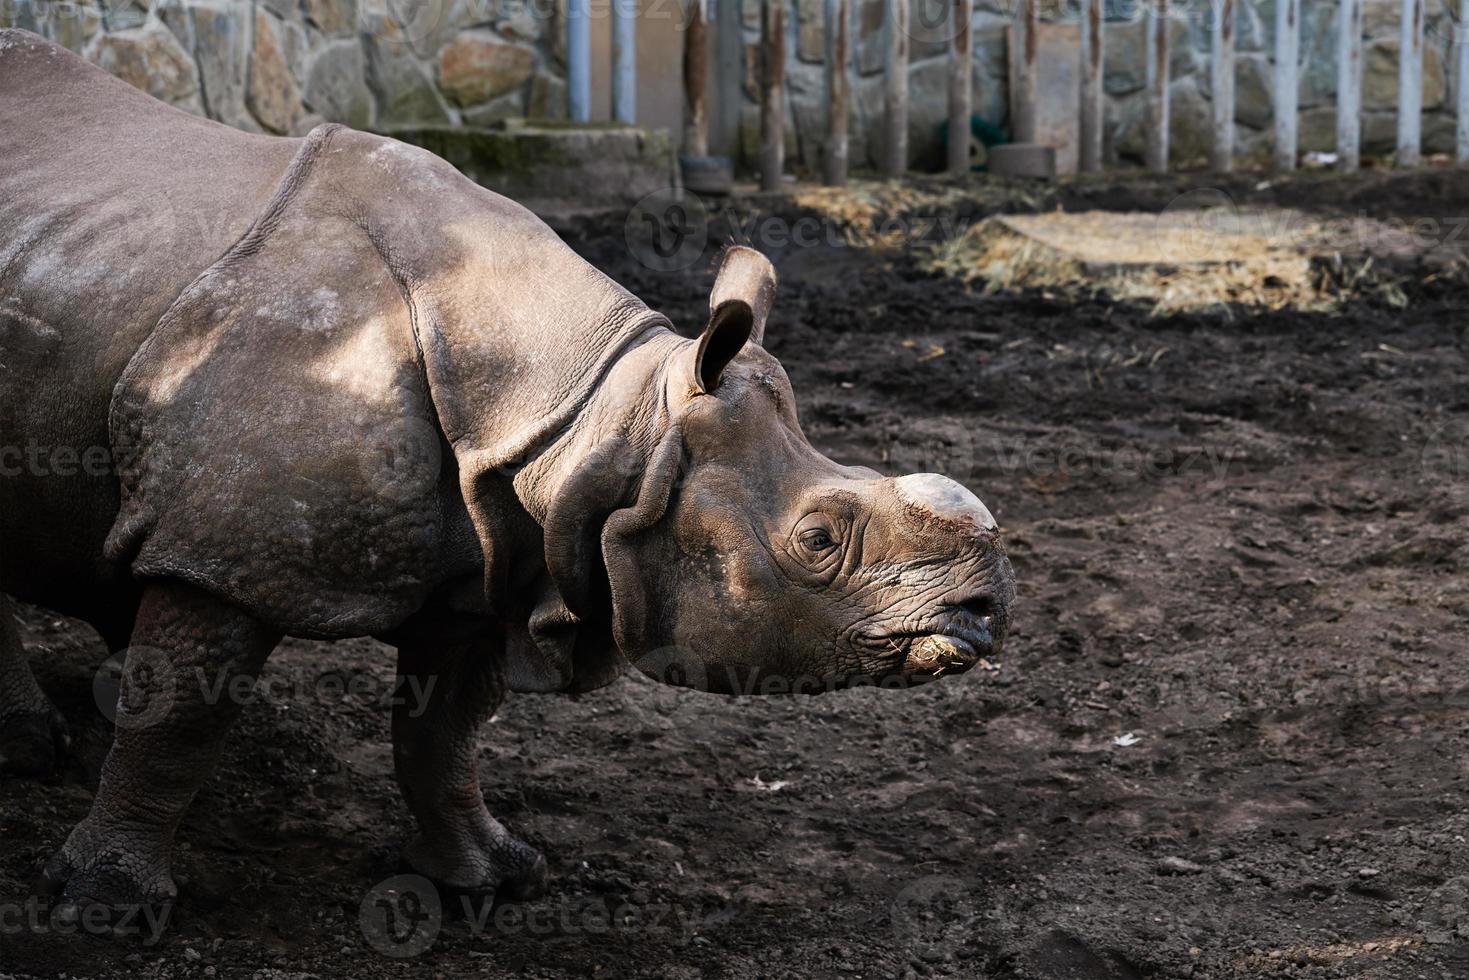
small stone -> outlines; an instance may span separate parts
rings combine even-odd
[[[420,63],[407,43],[392,38],[391,21],[381,20],[374,22],[381,26],[363,35],[367,58],[366,76],[369,87],[377,94],[376,124],[381,127],[421,124],[438,124],[450,122],[451,117],[427,68]]]
[[[317,53],[307,74],[303,98],[307,106],[326,120],[343,123],[364,130],[372,125],[374,102],[365,82],[365,62],[361,45],[354,40],[330,42]]]
[[[307,19],[325,33],[332,35],[348,35],[357,25],[357,0],[304,0],[303,6]]]
[[[86,54],[87,59],[120,79],[161,100],[187,107],[197,106],[198,80],[194,61],[180,45],[172,33],[156,23],[153,27],[100,35],[90,45]]]
[[[1400,43],[1398,39],[1392,38],[1371,43],[1364,50],[1361,98],[1363,110],[1396,110],[1398,101],[1398,70]],[[1448,79],[1443,59],[1436,47],[1425,45],[1423,55],[1422,80],[1422,108],[1430,111],[1441,106],[1447,97]]]
[[[1205,867],[1177,856],[1167,856],[1157,862],[1157,871],[1162,874],[1171,875],[1192,875],[1204,872]]]
[[[258,10],[255,19],[255,34],[247,94],[247,104],[263,126],[276,133],[289,133],[298,116],[304,113],[298,86],[285,57],[274,19],[262,10]]]
[[[194,38],[193,45],[201,79],[206,112],[213,118],[239,128],[260,130],[246,108],[250,35],[249,10],[234,6],[216,8],[199,5],[186,8],[187,28]]]
[[[557,76],[544,72],[540,72],[532,79],[527,116],[532,119],[561,119],[565,117],[567,108],[565,83]]]
[[[463,31],[439,53],[438,64],[440,86],[456,104],[463,106],[477,105],[510,91],[528,80],[535,66],[531,49],[503,41],[488,30]]]

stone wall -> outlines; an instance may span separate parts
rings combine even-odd
[[[511,117],[553,119],[565,116],[563,24],[552,1],[544,14],[522,0],[94,0],[82,3],[47,0],[0,0],[0,26],[21,26],[41,33],[160,99],[246,130],[296,135],[323,121],[342,122],[364,130],[440,124],[473,125]]]
[[[479,125],[510,117],[554,119],[565,117],[564,0],[0,0],[0,24],[36,29],[163,100],[248,130],[300,134],[322,119],[384,130],[427,125]],[[1209,0],[1172,0],[1172,153],[1179,166],[1202,162],[1209,142]],[[1107,153],[1112,161],[1139,159],[1143,147],[1144,0],[1109,0],[1106,35]],[[822,0],[793,0],[787,74],[788,158],[794,170],[816,170],[823,127]],[[1269,153],[1272,0],[1238,3],[1237,144],[1241,158],[1263,160]],[[1336,2],[1310,0],[1303,4],[1300,137],[1302,150],[1330,150],[1334,142]],[[1394,144],[1399,0],[1366,0],[1363,149],[1386,154]],[[942,164],[941,123],[946,117],[946,43],[940,32],[914,30],[910,71],[910,148],[914,167],[935,170]],[[854,0],[856,21],[852,159],[859,165],[875,163],[882,102],[883,0]],[[975,112],[1000,125],[1007,124],[1006,35],[1014,0],[976,0],[973,22]],[[1451,23],[1440,4],[1429,4],[1424,79],[1425,143],[1428,153],[1452,149],[1454,120],[1450,107]],[[758,0],[743,0],[746,75],[743,80],[739,156],[752,162],[758,139]],[[915,24],[942,23],[947,0],[913,0]],[[1044,0],[1046,20],[1075,20],[1077,0]],[[665,17],[673,0],[652,0]]]

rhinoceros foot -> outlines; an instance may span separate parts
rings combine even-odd
[[[167,925],[178,893],[169,869],[167,848],[155,845],[149,834],[131,832],[125,827],[103,828],[90,817],[77,826],[62,849],[49,861],[42,873],[40,891],[57,902],[52,912],[53,919],[89,933],[140,937],[155,942]]]
[[[48,705],[42,709],[0,717],[0,776],[41,776],[51,773],[64,755],[69,743],[65,722],[60,713]]]
[[[533,848],[502,830],[488,833],[476,827],[476,832],[442,835],[432,840],[423,834],[412,839],[404,848],[403,860],[408,869],[431,880],[442,893],[516,902],[534,900],[545,893],[549,877],[546,859]]]

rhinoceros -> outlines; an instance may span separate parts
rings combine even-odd
[[[827,460],[804,438],[787,374],[761,345],[777,282],[771,263],[748,247],[724,252],[702,329],[693,339],[582,259],[528,210],[470,181],[430,152],[330,123],[299,139],[244,133],[166,106],[39,37],[0,30],[0,593],[86,620],[127,663],[115,729],[92,809],[42,872],[61,910],[173,902],[170,856],[174,832],[242,709],[236,681],[251,684],[282,636],[330,639],[372,635],[395,647],[404,697],[393,707],[392,742],[398,781],[418,826],[402,857],[415,872],[456,891],[526,900],[545,888],[547,862],[489,814],[478,785],[476,733],[509,691],[585,691],[610,683],[631,665],[672,682],[725,693],[821,690],[895,678],[909,682],[966,669],[1002,644],[1016,587],[995,518],[972,492],[940,474],[889,477]],[[0,766],[12,775],[48,770],[65,746],[65,726],[30,674],[10,610],[0,608]]]

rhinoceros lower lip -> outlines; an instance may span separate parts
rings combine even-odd
[[[962,673],[976,664],[982,655],[976,645],[962,637],[946,634],[928,634],[913,638],[908,645],[904,666],[905,673],[930,674],[936,676],[947,673]]]

